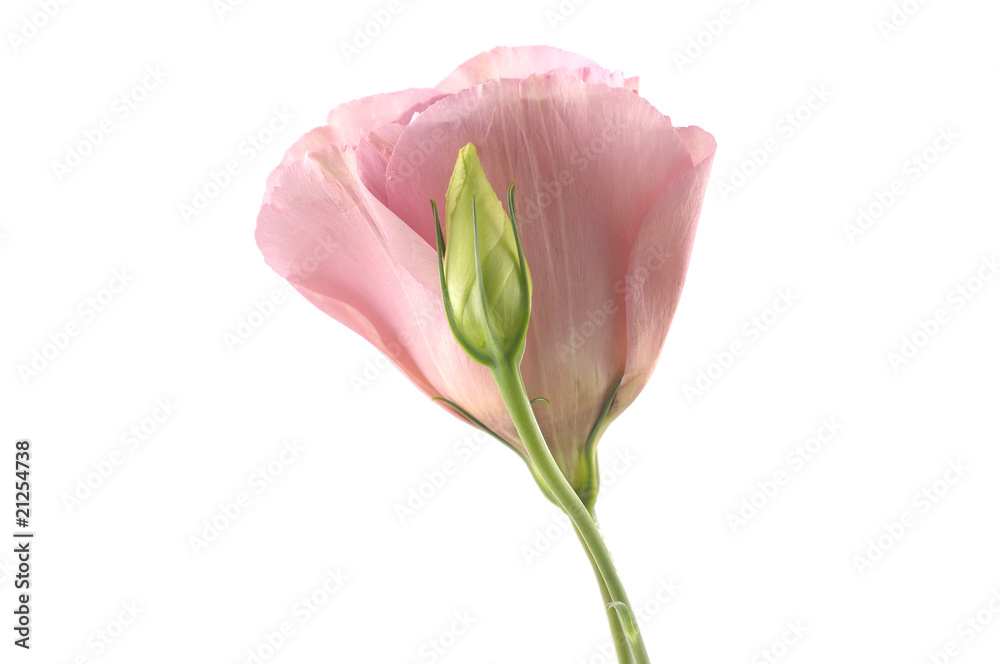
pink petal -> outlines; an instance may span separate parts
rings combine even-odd
[[[358,174],[361,181],[374,196],[385,206],[388,200],[386,190],[386,167],[395,145],[404,127],[396,123],[388,123],[376,127],[363,137],[356,151]]]
[[[266,181],[266,189],[264,199],[265,204],[269,202],[272,191],[277,184],[281,175],[289,165],[300,158],[309,151],[319,150],[333,142],[333,133],[328,124],[312,129],[296,141],[285,153],[279,165],[271,171]]]
[[[531,75],[553,72],[574,76],[589,83],[599,83],[620,87],[624,86],[638,92],[638,79],[634,77],[625,80],[621,72],[611,72],[590,59],[580,55],[549,46],[535,46],[505,47],[501,46],[480,54],[465,62],[435,87],[442,92],[455,93],[489,80],[504,78],[526,78]]]
[[[362,137],[376,125],[388,122],[408,123],[413,114],[424,109],[444,96],[441,92],[429,89],[410,89],[392,93],[376,95],[345,103],[336,107],[329,113],[327,125],[315,128],[304,135],[286,151],[280,164],[268,175],[264,199],[265,203],[269,202],[272,191],[285,169],[308,152],[319,150],[332,143],[353,147],[357,146]]]
[[[533,313],[522,371],[531,397],[548,397],[552,403],[536,406],[536,414],[564,470],[575,467],[576,455],[597,419],[605,396],[626,365],[626,315],[622,293],[631,244],[650,206],[665,187],[693,167],[692,161],[676,130],[651,104],[626,89],[587,84],[572,77],[552,73],[519,81],[510,79],[489,82],[437,102],[406,127],[398,139],[387,168],[388,205],[429,244],[433,241],[433,223],[427,198],[442,200],[459,148],[469,141],[475,143],[487,175],[501,201],[506,199],[507,184],[517,181],[515,206],[526,258],[532,271],[534,287]],[[406,159],[419,152],[422,160],[417,169]]]
[[[414,112],[421,111],[438,99],[444,96],[441,91],[415,88],[386,94],[374,95],[342,104],[334,108],[328,115],[328,124],[331,129],[334,141],[340,145],[353,147],[357,146],[362,136],[379,124],[394,122],[404,125],[408,124]]]
[[[656,199],[646,215],[632,248],[626,280],[626,301],[628,340],[628,356],[623,380],[610,415],[612,419],[631,403],[647,382],[659,356],[680,297],[690,258],[696,229],[717,145],[712,135],[697,127],[679,127],[677,131],[691,155],[695,167],[673,181]]]

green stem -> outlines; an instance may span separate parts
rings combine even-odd
[[[608,596],[606,607],[609,612],[613,610],[623,632],[629,639],[635,664],[650,664],[640,632],[635,624],[633,611],[625,590],[615,568],[612,557],[591,514],[562,473],[546,444],[533,412],[518,366],[500,366],[492,367],[494,378],[517,431],[535,468],[575,527],[604,583]],[[623,614],[623,608],[633,618],[627,621]],[[629,664],[628,660],[619,658],[623,664]],[[611,609],[612,602],[617,608]]]
[[[628,640],[616,612],[605,611],[619,664],[633,664],[634,661],[629,646]],[[574,528],[578,538],[582,544],[596,576],[605,607],[610,603],[612,599],[599,567],[579,531]]]

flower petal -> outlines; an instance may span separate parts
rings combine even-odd
[[[691,159],[675,128],[651,104],[626,89],[588,84],[567,75],[551,74],[520,80],[491,81],[435,103],[402,131],[387,167],[388,206],[429,243],[433,242],[433,222],[425,200],[445,192],[457,151],[469,141],[475,144],[491,185],[503,201],[508,183],[516,181],[516,215],[526,258],[535,284],[533,310],[522,369],[530,397],[548,397],[550,404],[536,406],[536,414],[565,473],[573,473],[579,452],[600,412],[609,390],[626,366],[626,320],[623,289],[631,244],[651,204],[669,183],[692,168]],[[418,169],[406,157],[418,152],[423,156]],[[563,318],[543,312],[567,312]]]
[[[465,62],[435,87],[442,92],[454,93],[490,80],[502,78],[526,78],[533,74],[556,72],[574,76],[589,83],[601,83],[618,87],[624,86],[638,92],[638,78],[624,79],[622,73],[606,70],[597,63],[581,55],[548,46],[532,46],[510,47],[501,46],[480,54]]]
[[[440,90],[414,88],[386,94],[374,95],[342,104],[334,108],[328,115],[328,124],[332,131],[334,142],[344,146],[356,147],[363,136],[377,125],[390,122],[406,125],[414,113],[422,110],[444,96]]]
[[[338,105],[328,115],[327,125],[315,128],[304,135],[286,151],[280,164],[268,175],[263,202],[268,203],[272,192],[284,170],[308,152],[322,149],[331,142],[346,146],[356,147],[364,135],[377,125],[389,122],[408,123],[415,113],[423,110],[444,96],[441,92],[430,89],[409,89],[401,91],[371,96]]]
[[[285,153],[279,165],[271,171],[266,181],[266,189],[264,199],[265,204],[270,201],[271,194],[281,175],[289,165],[310,151],[319,150],[333,142],[333,133],[328,125],[324,125],[311,130],[297,140]]]
[[[656,199],[647,213],[633,245],[625,284],[628,340],[628,353],[624,377],[609,415],[609,421],[614,418],[632,402],[647,382],[655,366],[680,297],[690,258],[696,229],[716,148],[714,136],[694,126],[676,128],[694,160],[694,167],[670,183]]]
[[[387,204],[386,183],[386,167],[395,145],[404,127],[396,123],[387,123],[375,127],[363,137],[356,150],[358,177],[367,188],[383,205]]]

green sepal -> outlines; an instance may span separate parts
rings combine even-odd
[[[592,510],[596,502],[600,487],[600,479],[599,464],[597,454],[597,442],[601,437],[609,424],[607,418],[616,395],[624,376],[624,371],[613,386],[601,412],[588,437],[580,456],[581,461],[577,469],[577,482],[573,483],[577,494],[588,510]]]

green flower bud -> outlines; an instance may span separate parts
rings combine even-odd
[[[509,360],[521,361],[530,311],[531,281],[518,238],[513,203],[513,183],[508,190],[509,219],[486,176],[474,145],[469,143],[460,150],[447,191],[446,225],[447,246],[444,248],[435,205],[434,210],[438,236],[438,247],[444,303],[450,326],[456,338],[473,359],[490,367]]]

